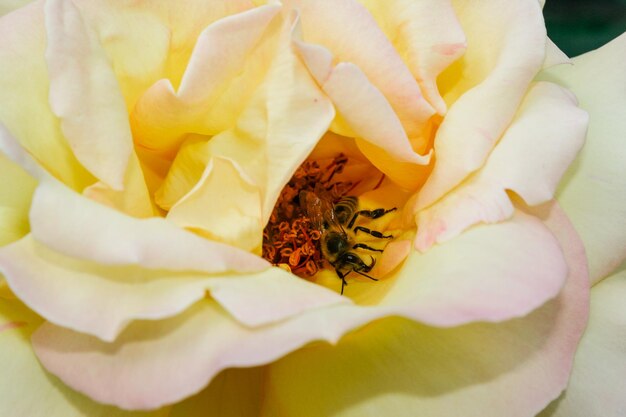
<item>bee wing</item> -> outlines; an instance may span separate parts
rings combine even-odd
[[[321,231],[323,230],[324,216],[324,206],[323,202],[315,193],[308,191],[302,190],[299,195],[300,205],[304,212],[311,222],[313,228]]]
[[[311,222],[313,227],[319,231],[323,231],[330,228],[343,229],[338,220],[335,214],[334,207],[331,200],[310,191],[301,191],[299,195],[300,203],[303,210]]]

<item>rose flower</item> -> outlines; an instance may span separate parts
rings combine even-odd
[[[624,170],[624,121],[625,37],[573,63],[547,39],[540,3],[533,0],[332,0],[247,1],[243,0],[126,1],[50,0],[33,2],[0,18],[0,342],[3,377],[0,381],[0,414],[10,416],[435,416],[533,416],[566,389],[577,347],[588,320],[589,276],[596,282],[610,274],[626,257]],[[589,342],[583,342],[579,361],[596,364],[596,344],[612,345],[604,371],[618,363],[624,343],[611,344],[603,327],[608,316],[624,315],[619,296],[625,293],[623,275],[600,283],[598,297],[611,300],[592,317]],[[623,407],[623,398],[606,392],[602,404],[585,402],[585,370],[574,373],[571,393],[551,406],[561,416],[607,415]],[[585,143],[590,112],[589,140],[579,159],[568,169]]]

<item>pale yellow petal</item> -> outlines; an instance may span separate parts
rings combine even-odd
[[[465,36],[449,0],[424,0],[420,1],[404,0],[390,0],[386,1],[370,0],[359,0],[372,14],[400,55],[418,82],[424,95],[432,106],[441,114],[445,114],[447,107],[439,92],[437,85],[437,76],[463,54],[467,46]]]
[[[319,344],[308,346],[270,365],[267,372],[262,417],[273,417],[278,415],[306,417],[376,417],[383,416],[406,417],[424,416],[433,417],[526,417],[535,415],[565,388],[578,342],[585,327],[588,310],[588,280],[584,250],[573,229],[563,214],[557,214],[548,222],[564,248],[570,272],[567,283],[559,296],[525,317],[496,324],[476,323],[448,329],[438,329],[396,318],[382,320],[347,335],[334,346]],[[586,417],[597,416],[592,414],[580,414]],[[588,398],[593,402],[600,397]]]
[[[48,103],[49,85],[45,56],[46,46],[43,1],[36,1],[0,19],[0,60],[2,67],[0,74],[0,121],[39,162],[44,167],[59,179],[73,188],[79,190],[94,182],[94,178],[82,166],[73,154],[69,145],[61,132],[59,121],[53,113]]]
[[[214,156],[208,163],[201,177],[195,187],[172,207],[166,218],[179,226],[201,233],[211,239],[233,245],[247,251],[254,251],[261,247],[263,230],[261,193],[258,187],[242,173],[242,168],[234,161]]]
[[[0,247],[20,238],[29,232],[28,214],[33,191],[36,185],[36,180],[26,173],[17,165],[8,159],[0,152]]]
[[[418,208],[424,208],[432,204],[474,171],[481,167],[489,154],[513,118],[518,107],[532,80],[539,70],[544,59],[546,32],[539,5],[536,1],[520,0],[456,0],[453,5],[467,38],[467,50],[463,57],[442,73],[438,80],[444,99],[450,108],[436,135],[434,148],[437,160],[433,170],[418,197]]]
[[[5,300],[0,297],[0,367],[2,374],[0,381],[0,415],[10,417],[148,417],[167,417],[169,412],[167,408],[149,413],[124,411],[114,407],[106,406],[93,401],[69,388],[42,368],[31,348],[30,336],[42,322],[40,318],[17,300]]]
[[[624,303],[626,295],[626,271],[621,271],[593,287],[591,291],[591,311],[588,325],[577,351],[572,375],[566,392],[538,417],[622,417],[626,408],[626,391],[623,383],[626,372],[626,309]]]
[[[580,155],[568,171],[557,194],[557,198],[572,220],[585,244],[589,259],[592,280],[596,282],[609,274],[626,259],[626,146],[624,142],[626,135],[626,42],[626,33],[597,50],[573,59],[573,65],[564,65],[551,68],[541,73],[540,78],[564,85],[578,97],[581,107],[590,113],[590,123],[586,143]]]

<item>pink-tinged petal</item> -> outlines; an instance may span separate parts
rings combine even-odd
[[[0,18],[0,61],[2,65],[0,76],[0,123],[38,160],[39,164],[73,189],[80,190],[94,181],[93,176],[86,171],[76,158],[61,131],[60,126],[48,103],[49,85],[48,73],[44,56],[46,45],[43,7],[44,1],[40,0]]]
[[[125,174],[133,144],[125,104],[115,75],[95,33],[87,26],[80,13],[71,0],[47,0],[45,10],[45,18],[47,37],[46,58],[50,80],[50,105],[55,114],[60,118],[62,130],[78,160],[94,175],[115,190],[123,189]]]
[[[562,213],[557,213],[548,221],[564,247],[570,272],[567,283],[559,297],[525,317],[497,324],[478,323],[451,329],[436,329],[393,318],[374,323],[345,337],[335,346],[314,345],[296,352],[270,365],[266,378],[262,417],[285,415],[339,417],[379,416],[412,417],[418,415],[433,417],[465,416],[496,417],[525,417],[535,415],[566,386],[577,344],[585,326],[588,309],[588,286],[584,250],[572,227]]]
[[[483,168],[432,206],[418,212],[416,216],[418,227],[416,246],[419,250],[425,250],[433,244],[451,239],[467,228],[479,222],[492,223],[505,219],[513,214],[513,206],[506,191],[515,191],[528,205],[537,205],[552,199],[559,180],[584,143],[588,120],[586,112],[577,107],[577,101],[570,92],[552,83],[540,82],[532,86],[521,105],[517,115],[489,157]]]
[[[106,265],[136,265],[148,268],[178,271],[192,270],[213,273],[232,271],[259,271],[267,268],[269,264],[261,258],[252,254],[224,244],[207,240],[179,228],[162,218],[135,219],[78,195],[60,184],[50,181],[43,181],[35,192],[30,212],[31,232],[34,239],[59,252],[70,256]]]
[[[215,157],[210,160],[197,184],[171,208],[167,215],[167,219],[179,226],[198,232],[214,240],[226,243],[240,248],[247,251],[253,251],[261,246],[263,237],[262,208],[260,190],[243,172],[239,164],[231,160]]]
[[[370,82],[363,71],[352,63],[341,63],[332,67],[332,56],[328,50],[320,46],[301,42],[296,42],[299,53],[309,70],[333,103],[341,121],[341,125],[336,124],[330,129],[339,129],[347,135],[357,137],[360,150],[367,156],[369,161],[398,184],[409,189],[417,188],[416,180],[420,180],[419,175],[407,175],[415,169],[421,169],[430,162],[430,154],[421,155],[413,148],[422,148],[418,143],[413,147],[395,111],[380,90]],[[423,136],[415,141],[422,142]]]
[[[186,133],[192,132],[197,133],[212,134],[231,126],[239,112],[232,107],[241,108],[247,101],[242,96],[239,88],[225,95],[237,94],[237,100],[230,100],[229,112],[224,112],[223,103],[216,105],[216,101],[223,100],[224,89],[237,78],[244,69],[253,49],[261,40],[270,23],[279,10],[278,6],[263,6],[235,15],[226,17],[208,26],[199,36],[177,92],[169,80],[163,79],[152,85],[139,100],[133,111],[133,129],[138,143],[150,149],[157,149],[161,151],[170,151],[180,145]],[[247,77],[247,82],[258,83],[258,75],[253,77]],[[246,94],[252,94],[254,87],[248,85]],[[229,117],[222,117],[227,113]]]
[[[576,353],[573,371],[567,389],[561,398],[557,399],[540,417],[622,417],[626,408],[626,399],[624,385],[624,376],[626,372],[626,310],[624,302],[626,295],[626,270],[622,270],[594,286],[591,291],[591,310],[588,325]]]
[[[417,203],[420,209],[429,206],[458,184],[471,173],[482,166],[488,155],[511,121],[531,81],[540,68],[544,58],[546,33],[540,7],[536,2],[524,0],[461,0],[452,2],[468,40],[468,49],[463,58],[443,73],[439,83],[444,97],[450,108],[436,135],[435,141],[436,165],[420,193]]]
[[[51,250],[36,242],[29,236],[20,241],[0,249],[0,269],[14,293],[35,311],[49,321],[76,331],[93,335],[110,343],[132,320],[158,320],[176,315],[206,296],[207,291],[240,321],[249,326],[259,326],[284,319],[307,310],[348,301],[336,293],[294,277],[278,268],[269,268],[262,273],[235,276],[202,274],[191,272],[176,272],[135,267],[108,267],[68,257]]]
[[[535,218],[517,211],[509,221],[490,225],[478,225],[444,244],[433,247],[423,254],[414,252],[409,256],[402,268],[389,282],[388,290],[378,303],[382,307],[401,311],[403,316],[437,326],[455,326],[474,321],[502,321],[527,314],[558,294],[567,276],[567,267],[558,243],[547,228]]]
[[[609,274],[626,259],[626,147],[623,142],[626,134],[626,40],[626,33],[598,50],[573,59],[574,65],[554,67],[542,73],[539,78],[561,84],[575,93],[582,108],[590,113],[590,124],[586,143],[579,157],[566,174],[557,198],[570,217],[581,236],[588,254],[592,281],[596,282]]]
[[[410,162],[422,165],[428,164],[431,155],[421,156],[413,150],[403,127],[389,103],[377,88],[369,82],[366,76],[360,68],[350,63],[340,63],[334,67],[329,76],[322,87],[324,91],[330,98],[338,111],[351,128],[357,137],[362,138],[384,150],[400,162]]]
[[[124,411],[114,407],[99,404],[67,387],[43,369],[32,350],[30,336],[42,322],[40,318],[17,300],[0,300],[0,328],[7,323],[13,324],[0,333],[0,369],[2,373],[0,380],[0,390],[2,397],[0,404],[0,415],[10,417],[152,417],[167,417],[169,412],[168,408],[148,413]]]
[[[449,0],[428,0],[424,1],[400,0],[393,0],[382,2],[375,0],[359,0],[372,14],[387,36],[393,43],[411,72],[418,82],[424,95],[439,114],[445,114],[447,107],[439,92],[437,85],[437,76],[452,63],[462,56],[467,47],[465,36]]]
[[[303,39],[306,43],[318,44],[332,51],[337,61],[350,63],[359,67],[375,87],[380,90],[398,116],[409,137],[419,136],[424,125],[434,111],[422,95],[419,86],[393,46],[368,11],[354,0],[289,0],[284,2],[286,7],[298,10],[301,15]]]
[[[34,347],[44,366],[72,387],[103,403],[113,403],[124,408],[147,409],[178,401],[197,392],[224,368],[254,366],[270,362],[312,341],[323,340],[335,343],[347,332],[378,318],[403,313],[399,308],[378,309],[344,305],[310,311],[272,325],[252,329],[239,325],[212,302],[206,299],[176,318],[155,322],[136,322],[130,325],[114,343],[106,343],[92,337],[48,324],[41,327],[33,338]],[[565,385],[575,347],[584,326],[587,308],[587,287],[584,254],[565,223],[557,233],[566,232],[566,251],[570,265],[570,279],[561,296],[529,317],[498,325],[478,324],[459,329],[431,330],[419,325],[414,328],[442,338],[424,339],[414,344],[400,343],[400,351],[414,359],[427,358],[416,367],[432,370],[421,374],[427,387],[434,375],[445,375],[435,387],[439,395],[448,394],[434,405],[440,408],[450,407],[450,396],[460,395],[470,408],[482,410],[488,401],[472,401],[476,395],[492,395],[494,387],[507,394],[507,400],[499,400],[493,415],[502,416],[506,406],[514,405],[518,416],[539,410],[562,390]],[[267,399],[268,415],[275,415],[277,404],[314,415],[333,415],[308,407],[302,408],[303,399],[310,399],[311,390],[302,390],[306,380],[292,381],[293,371],[285,360],[275,370],[282,376],[279,380],[272,371]],[[485,377],[491,385],[475,384],[468,392],[449,385],[450,375],[457,375],[464,386],[474,380],[477,370],[467,367],[484,353],[486,359],[477,365],[484,370],[485,364],[496,365]],[[357,365],[380,376],[377,360],[350,362],[338,361],[333,370],[346,369],[345,377],[352,373],[346,366]],[[499,245],[527,229],[527,235],[541,236],[542,232],[523,221],[505,237],[497,236]],[[536,266],[519,275],[517,279],[533,281],[532,285],[541,286],[542,275],[536,281],[527,275],[533,272],[543,274],[543,259]],[[323,361],[317,362],[314,350],[303,352],[317,363],[315,367],[300,367],[313,379],[315,370],[327,369]],[[362,346],[365,352],[372,352],[388,339],[382,338]],[[341,379],[336,375],[313,390],[318,394]],[[400,359],[402,372],[394,375],[418,378],[420,373],[407,373],[405,357]],[[344,387],[360,386],[379,387],[368,378]],[[315,406],[327,411],[332,411],[332,402],[318,401]],[[408,346],[424,350],[427,356],[414,354],[415,350],[403,350]],[[281,380],[294,389],[280,389],[275,386]],[[496,294],[505,299],[510,296],[505,287]],[[542,249],[550,249],[545,245],[529,255],[541,257]],[[336,387],[328,398],[342,399]],[[479,228],[483,230],[502,228],[502,224]],[[448,354],[452,346],[460,351],[460,355]],[[467,349],[470,340],[476,340],[476,347]],[[510,268],[513,275],[520,266],[516,264]],[[379,397],[366,395],[364,401]],[[503,271],[498,277],[505,278],[509,275]],[[281,391],[279,403],[273,402]],[[470,374],[458,372],[470,368]],[[447,263],[439,268],[455,266]],[[498,285],[495,278],[488,283]],[[459,280],[466,276],[459,272]]]
[[[410,254],[412,247],[412,242],[409,240],[395,240],[386,246],[382,255],[371,272],[371,275],[375,277],[385,277],[402,263]]]

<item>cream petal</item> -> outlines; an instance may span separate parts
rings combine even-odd
[[[333,52],[337,61],[354,64],[360,69],[376,88],[380,90],[398,116],[409,137],[419,136],[426,122],[434,112],[432,108],[424,98],[417,83],[391,43],[366,9],[354,0],[288,0],[283,2],[287,9],[293,8],[298,10],[301,16],[303,40],[308,43],[321,45]]]
[[[29,232],[28,217],[28,212],[33,192],[36,185],[36,181],[18,166],[7,158],[0,152],[0,198],[0,247],[20,238]]]
[[[338,417],[391,415],[398,417],[424,415],[431,417],[459,415],[480,417],[499,416],[523,417],[534,415],[563,390],[567,382],[577,344],[585,326],[588,309],[588,286],[584,249],[566,218],[557,212],[548,221],[565,249],[570,271],[567,283],[559,297],[525,317],[497,324],[478,323],[450,329],[436,329],[394,318],[374,323],[345,337],[335,346],[314,345],[296,352],[270,365],[265,384],[263,416],[285,415]]]
[[[124,179],[124,189],[119,191],[115,190],[106,184],[100,181],[88,187],[83,190],[83,195],[102,204],[120,211],[131,216],[141,218],[153,217],[155,213],[140,162],[134,151],[131,155]]]
[[[480,171],[475,174],[432,206],[416,213],[418,228],[415,247],[423,251],[435,243],[449,240],[467,228],[479,222],[494,223],[510,217],[514,209],[506,191],[510,190],[522,197],[528,205],[537,205],[552,199],[559,180],[584,143],[588,120],[587,114],[577,107],[576,99],[566,90],[552,83],[540,82],[532,86],[521,105],[516,116]]]
[[[251,179],[261,191],[262,213],[261,223],[265,224],[270,216],[280,192],[301,163],[305,160],[328,128],[335,114],[332,104],[315,83],[305,67],[295,55],[292,49],[292,42],[298,21],[292,17],[283,21],[275,57],[262,84],[258,87],[238,118],[234,127],[211,138],[207,146],[207,160],[211,157],[221,157],[238,163],[246,177]]]
[[[243,174],[240,166],[234,161],[218,157],[214,157],[209,161],[201,178],[194,188],[173,206],[167,214],[167,219],[181,227],[200,232],[212,239],[235,246],[247,251],[252,251],[261,247],[263,235],[262,210],[260,189],[248,178]]]
[[[558,47],[550,38],[546,38],[546,49],[544,61],[542,66],[542,70],[558,65],[569,64],[573,64],[572,60],[562,51]]]
[[[108,267],[71,258],[55,252],[36,242],[29,236],[20,241],[0,249],[0,268],[13,292],[36,312],[53,323],[81,332],[96,336],[101,339],[110,342],[133,320],[157,320],[177,315],[199,300],[205,298],[207,292],[244,324],[250,326],[260,326],[279,321],[304,311],[329,305],[348,302],[348,300],[322,287],[297,279],[279,268],[270,268],[257,274],[221,275],[212,275],[190,272],[176,272],[165,270],[143,269],[139,267]]]
[[[421,178],[416,175],[409,175],[413,169],[421,169],[430,162],[430,155],[421,155],[415,151],[396,113],[380,90],[370,82],[364,72],[356,65],[344,62],[332,67],[332,56],[328,50],[318,45],[296,42],[296,47],[309,70],[336,107],[341,123],[342,133],[360,138],[357,142],[361,151],[366,155],[370,162],[401,186],[410,189],[415,189],[417,185],[415,181]],[[337,123],[331,129],[337,130]]]
[[[19,140],[20,144],[25,148],[51,173],[72,188],[80,190],[94,181],[93,177],[85,170],[73,154],[61,131],[59,124],[48,103],[49,84],[46,63],[44,57],[46,44],[43,6],[45,1],[36,1],[0,19],[0,62],[2,62],[2,72],[0,76],[0,123]]]
[[[324,340],[335,343],[347,332],[378,318],[399,314],[400,309],[378,309],[353,306],[335,306],[306,312],[275,324],[255,329],[241,326],[208,299],[199,303],[178,317],[158,322],[136,322],[131,324],[114,343],[106,343],[87,335],[77,333],[49,324],[42,326],[33,338],[35,349],[44,366],[72,387],[103,403],[114,403],[124,408],[147,409],[178,401],[199,391],[219,372],[225,368],[254,366],[270,362],[314,340]],[[491,355],[480,364],[498,364],[487,377],[506,394],[515,393],[516,397],[507,397],[528,414],[528,409],[539,410],[562,389],[566,382],[575,346],[584,326],[587,309],[587,286],[584,254],[565,218],[556,219],[563,222],[558,232],[567,234],[562,243],[571,245],[566,247],[571,273],[568,285],[560,297],[526,319],[496,325],[476,324],[459,333],[459,329],[427,331],[451,337],[436,344],[436,349],[427,351],[436,356],[438,352],[449,352],[452,343],[460,344],[459,348],[472,359],[485,352],[485,335],[493,336],[495,350],[486,352],[502,359],[496,363]],[[302,407],[303,401],[293,402],[302,381],[283,391],[281,404],[298,407],[298,414],[311,411],[312,415],[328,415],[312,408]],[[493,391],[478,384],[473,391],[465,394],[469,406],[485,405],[485,401],[472,401],[475,393],[489,396]],[[471,337],[477,341],[476,349],[463,349],[463,343]],[[467,369],[468,359],[464,355],[456,369]],[[473,370],[471,375],[459,374],[464,384],[475,375]],[[494,380],[495,376],[506,372],[506,381]],[[317,387],[320,391],[334,382],[329,380]],[[524,365],[520,370],[510,370],[521,361]],[[436,362],[426,360],[421,366],[433,366]],[[446,400],[437,402],[441,408],[451,403]],[[341,399],[334,388],[330,398]],[[510,349],[499,349],[503,343],[510,343]],[[364,351],[375,349],[374,345],[366,345]],[[308,390],[305,398],[310,399],[312,392],[321,392]],[[505,299],[510,296],[501,292],[497,295]],[[317,406],[328,407],[328,402],[320,402]],[[438,374],[427,372],[425,379]],[[492,225],[482,229],[497,228],[502,225]],[[343,369],[340,361],[333,369]],[[401,375],[407,375],[405,367],[401,367]],[[441,380],[443,385],[449,380],[447,376]],[[533,229],[522,223],[523,230]],[[501,408],[511,405],[502,401]],[[519,352],[518,356],[511,355],[511,351]],[[277,391],[272,387],[271,398]],[[451,363],[448,356],[443,363]],[[537,273],[545,270],[539,266]],[[325,368],[320,363],[316,369]],[[374,386],[371,380],[366,386]],[[416,324],[418,329],[427,329]]]
[[[224,113],[215,102],[219,100],[224,101],[223,95],[231,83],[241,82],[254,84],[258,83],[258,73],[238,81],[239,74],[245,70],[253,50],[261,40],[271,21],[279,10],[278,6],[263,6],[235,15],[226,17],[208,26],[199,36],[177,92],[169,80],[163,79],[154,84],[140,99],[133,111],[133,129],[139,143],[149,149],[171,150],[180,145],[186,132],[210,133],[221,130],[213,126]],[[230,120],[230,125],[223,120],[219,121],[222,129],[232,125],[239,112],[233,109],[225,119]],[[237,107],[241,107],[246,101],[240,93],[240,89],[226,92],[226,96],[237,95]],[[248,90],[245,95],[255,90],[247,86]],[[261,75],[266,71],[258,71]]]
[[[623,378],[626,373],[626,312],[624,301],[626,295],[626,271],[621,271],[593,287],[591,291],[591,309],[589,323],[576,353],[572,375],[566,392],[547,409],[539,417],[622,417],[626,408],[626,398],[624,389]]]
[[[179,228],[162,218],[135,219],[91,201],[52,181],[44,181],[35,192],[30,215],[31,229],[34,239],[59,252],[71,256],[106,265],[139,265],[147,268],[175,270],[192,270],[213,273],[229,271],[256,271],[266,269],[269,264],[264,260],[254,255],[227,245],[201,238]]]
[[[432,172],[420,193],[417,203],[420,209],[431,205],[471,173],[482,166],[489,153],[511,121],[530,83],[544,61],[546,33],[539,5],[535,2],[523,0],[459,0],[452,2],[467,37],[468,49],[463,58],[446,70],[439,79],[439,85],[444,97],[450,108],[436,135],[434,148],[437,160]]]
[[[60,119],[62,130],[78,160],[96,177],[115,190],[123,189],[125,173],[132,151],[133,143],[125,105],[117,80],[104,51],[95,34],[84,21],[80,13],[71,0],[47,0],[45,8],[45,19],[47,39],[46,59],[50,84],[50,104],[53,111]]]
[[[334,67],[322,87],[324,91],[330,98],[337,109],[356,135],[384,150],[400,162],[410,162],[422,165],[428,164],[430,155],[425,157],[415,153],[399,120],[388,102],[378,89],[368,81],[366,76],[359,67],[350,63],[340,63]]]
[[[626,257],[626,147],[623,139],[626,134],[626,93],[626,33],[598,50],[573,59],[574,65],[555,67],[543,72],[539,78],[561,84],[575,93],[580,102],[580,106],[590,113],[590,124],[586,143],[580,155],[565,175],[564,181],[557,193],[557,198],[570,217],[581,236],[589,257],[591,279],[596,282],[611,273]]]
[[[8,301],[0,298],[0,367],[3,376],[0,380],[0,415],[6,416],[51,417],[167,417],[169,412],[168,408],[148,413],[124,411],[116,408],[99,404],[68,388],[55,377],[49,374],[42,368],[32,350],[30,340],[31,333],[43,322],[39,317],[16,300]]]
[[[175,3],[164,1],[140,2],[94,2],[90,0],[73,0],[91,26],[96,29],[99,39],[113,65],[117,79],[121,86],[128,110],[132,109],[140,96],[159,79],[169,79],[173,85],[178,86],[199,36],[204,29],[212,23],[224,17],[241,12],[252,7],[250,0],[182,0]]]
[[[393,0],[382,2],[375,0],[359,0],[371,13],[394,46],[418,82],[425,97],[438,113],[444,115],[447,110],[446,104],[440,94],[437,85],[437,78],[440,73],[456,60],[463,55],[467,46],[465,36],[449,0],[429,0],[416,2],[411,0]]]
[[[490,261],[482,258],[489,251],[476,249],[477,266],[472,263],[466,266],[454,259],[432,258],[432,264],[420,280],[411,279],[416,284],[426,281],[416,293],[425,295],[422,299],[411,301],[428,301],[431,293],[434,297],[427,312],[424,307],[410,303],[392,305],[374,308],[351,305],[340,305],[307,311],[271,325],[250,329],[235,322],[212,301],[204,300],[177,317],[155,322],[134,322],[112,343],[103,342],[93,337],[49,324],[44,325],[32,339],[37,353],[45,366],[69,385],[103,403],[112,403],[124,408],[149,409],[180,400],[199,391],[224,368],[254,366],[270,362],[312,341],[323,340],[335,343],[347,332],[378,318],[399,315],[447,326],[466,323],[473,320],[502,320],[524,314],[559,291],[546,292],[546,281],[562,283],[559,271],[549,264],[560,257],[547,243],[531,240],[544,234],[529,217],[521,215],[514,220],[512,229],[505,223],[477,228],[475,233],[467,232],[468,242],[458,244],[476,247],[489,241],[491,232],[502,233],[510,239],[532,237],[527,246],[517,241],[510,245],[515,248],[504,256],[498,256],[498,251],[506,249],[501,236],[485,247],[492,248]],[[558,359],[552,359],[553,350],[538,366],[553,365],[562,371],[553,373],[554,379],[540,390],[541,398],[548,397],[538,408],[557,395],[565,382],[571,355],[585,318],[587,286],[579,283],[584,277],[584,253],[576,258],[581,264],[572,265],[575,273],[583,276],[571,280],[563,298],[549,304],[547,311],[568,306],[559,318],[572,326],[554,335]],[[496,262],[519,253],[524,254],[507,262],[507,269],[478,285],[474,282],[463,286],[457,281],[465,280],[472,271],[477,278],[489,277],[489,268],[500,269]],[[527,293],[521,281],[531,282],[535,289],[532,299],[523,301]],[[524,334],[517,323],[507,335]],[[550,329],[550,322],[540,310],[540,322]],[[459,247],[449,246],[449,257],[459,253]],[[437,297],[436,285],[441,287],[441,295]],[[572,245],[576,244],[575,236],[569,236]],[[452,285],[450,275],[459,278]],[[534,365],[530,372],[536,378]],[[494,308],[488,308],[487,303],[494,303]],[[538,324],[533,321],[531,329]]]

